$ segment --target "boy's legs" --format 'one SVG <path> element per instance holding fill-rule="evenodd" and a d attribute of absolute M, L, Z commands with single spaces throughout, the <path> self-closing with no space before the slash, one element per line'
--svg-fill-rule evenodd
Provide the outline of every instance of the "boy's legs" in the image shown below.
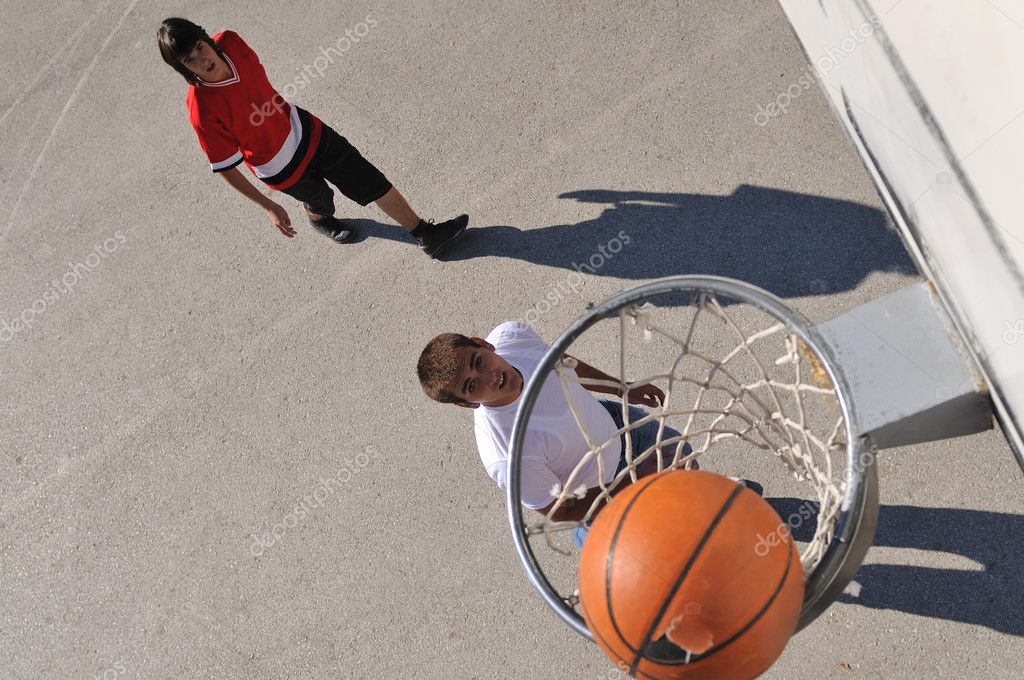
<path fill-rule="evenodd" d="M 347 140 L 327 125 L 323 124 L 318 154 L 324 153 L 318 169 L 324 178 L 336 186 L 349 199 L 363 206 L 373 202 L 386 214 L 414 236 L 427 253 L 433 257 L 439 255 L 466 227 L 469 218 L 464 215 L 435 225 L 424 221 L 418 216 L 397 188 Z"/>
<path fill-rule="evenodd" d="M 354 233 L 354 229 L 343 221 L 332 218 L 335 211 L 333 196 L 333 191 L 322 177 L 311 166 L 299 180 L 289 187 L 280 191 L 300 201 L 310 220 L 311 225 L 319 232 L 340 243 L 350 240 Z"/>
<path fill-rule="evenodd" d="M 418 226 L 420 219 L 396 187 L 392 186 L 383 196 L 376 200 L 378 207 L 386 214 L 402 226 L 406 231 L 411 233 Z M 304 204 L 304 208 L 311 220 L 318 221 L 333 214 L 333 204 L 331 211 L 320 214 L 311 211 L 311 206 Z"/>
<path fill-rule="evenodd" d="M 418 227 L 421 220 L 413 210 L 398 189 L 393 186 L 376 201 L 377 206 L 386 214 L 402 226 L 406 231 L 411 233 Z"/>

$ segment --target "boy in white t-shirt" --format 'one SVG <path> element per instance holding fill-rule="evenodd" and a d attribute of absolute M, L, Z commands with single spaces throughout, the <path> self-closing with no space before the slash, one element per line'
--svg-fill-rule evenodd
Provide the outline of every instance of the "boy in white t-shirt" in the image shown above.
<path fill-rule="evenodd" d="M 523 385 L 534 374 L 549 346 L 524 322 L 516 321 L 500 324 L 484 339 L 451 333 L 439 334 L 422 350 L 417 369 L 421 387 L 434 400 L 474 409 L 475 431 L 480 457 L 487 471 L 502 489 L 506 489 L 512 429 Z M 521 497 L 524 505 L 547 515 L 555 501 L 552 488 L 564 486 L 570 474 L 589 449 L 569 407 L 559 380 L 546 380 L 534 405 L 524 441 L 521 472 Z M 620 396 L 616 388 L 565 382 L 570 396 L 593 441 L 604 442 L 623 426 L 622 405 L 616 401 L 598 399 L 592 392 Z M 580 520 L 600 492 L 598 480 L 599 467 L 596 456 L 583 468 L 578 478 L 589 490 L 582 500 L 563 502 L 552 520 Z M 602 451 L 603 482 L 607 483 L 626 465 L 622 438 Z M 658 405 L 665 396 L 660 388 L 650 384 L 633 387 L 626 396 L 630 404 Z M 632 430 L 633 451 L 639 453 L 654 444 L 659 422 L 654 421 Z M 580 378 L 616 380 L 579 359 L 574 373 Z M 650 457 L 637 475 L 653 473 L 657 462 Z M 630 405 L 630 421 L 645 417 L 645 411 Z M 678 436 L 678 432 L 666 426 L 662 438 Z M 691 451 L 687 443 L 683 455 Z"/>

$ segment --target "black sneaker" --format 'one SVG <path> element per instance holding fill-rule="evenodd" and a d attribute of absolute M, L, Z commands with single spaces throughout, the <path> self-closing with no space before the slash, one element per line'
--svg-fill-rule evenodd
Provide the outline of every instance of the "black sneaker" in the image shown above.
<path fill-rule="evenodd" d="M 355 227 L 348 222 L 331 216 L 327 216 L 319 220 L 309 220 L 314 229 L 338 243 L 343 243 L 352 239 L 356 233 Z"/>
<path fill-rule="evenodd" d="M 429 222 L 421 222 L 421 227 L 426 227 L 427 231 L 425 235 L 417 239 L 424 252 L 432 258 L 438 258 L 468 226 L 468 216 L 464 214 L 453 219 L 437 224 Z"/>

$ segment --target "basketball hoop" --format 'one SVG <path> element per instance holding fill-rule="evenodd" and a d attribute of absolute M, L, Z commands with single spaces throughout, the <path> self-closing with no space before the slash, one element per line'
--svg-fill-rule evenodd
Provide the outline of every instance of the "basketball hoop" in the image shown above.
<path fill-rule="evenodd" d="M 800 514 L 815 519 L 815 529 L 801 541 L 800 555 L 805 577 L 805 597 L 798 629 L 810 623 L 841 594 L 858 569 L 873 538 L 878 508 L 876 471 L 870 441 L 860 433 L 848 386 L 832 351 L 804 318 L 768 292 L 738 280 L 709 276 L 682 276 L 659 279 L 613 296 L 573 323 L 551 346 L 523 391 L 514 426 L 506 504 L 516 549 L 531 583 L 561 618 L 584 637 L 594 640 L 579 611 L 575 572 L 576 554 L 569 531 L 584 527 L 620 486 L 637 480 L 637 468 L 653 455 L 658 471 L 685 468 L 698 459 L 702 467 L 763 481 L 767 498 L 793 495 L 806 499 Z M 653 384 L 664 390 L 665 400 L 639 419 L 623 404 L 623 426 L 608 439 L 592 437 L 570 399 L 566 400 L 590 448 L 566 482 L 552 491 L 557 497 L 549 514 L 587 490 L 577 480 L 582 468 L 596 463 L 600 480 L 608 479 L 600 453 L 622 440 L 626 465 L 606 482 L 581 521 L 554 521 L 533 512 L 528 519 L 520 500 L 522 446 L 532 411 L 543 384 L 554 378 L 564 390 L 571 383 L 619 388 L 621 395 L 638 385 Z M 614 382 L 580 379 L 573 370 L 576 361 L 566 355 L 572 345 L 579 357 L 607 356 L 618 345 L 618 377 Z M 655 445 L 635 451 L 629 434 L 637 428 L 657 421 Z M 586 332 L 615 325 L 617 332 L 600 334 Z M 531 541 L 543 543 L 544 551 L 535 551 Z M 780 532 L 794 531 L 792 519 Z M 644 377 L 629 378 L 627 369 Z"/>

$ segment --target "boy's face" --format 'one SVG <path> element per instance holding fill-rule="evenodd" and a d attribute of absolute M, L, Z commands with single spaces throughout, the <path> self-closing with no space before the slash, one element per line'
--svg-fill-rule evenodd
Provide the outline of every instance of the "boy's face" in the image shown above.
<path fill-rule="evenodd" d="M 218 82 L 231 76 L 231 71 L 229 66 L 213 49 L 209 44 L 201 40 L 196 43 L 191 52 L 180 60 L 183 65 L 203 80 L 209 82 Z"/>
<path fill-rule="evenodd" d="M 458 405 L 473 408 L 483 405 L 494 407 L 503 406 L 514 402 L 520 395 L 523 385 L 522 377 L 518 370 L 493 351 L 493 346 L 481 339 L 473 337 L 474 346 L 460 347 L 460 366 L 458 375 L 448 387 L 448 391 L 464 402 Z"/>

